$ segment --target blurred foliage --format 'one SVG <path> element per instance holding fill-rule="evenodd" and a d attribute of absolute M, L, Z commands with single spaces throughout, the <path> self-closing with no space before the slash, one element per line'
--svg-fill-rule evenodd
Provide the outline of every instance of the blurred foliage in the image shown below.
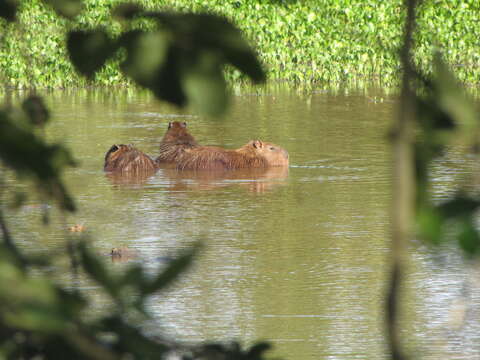
<path fill-rule="evenodd" d="M 244 350 L 236 343 L 230 344 L 209 344 L 184 346 L 162 338 L 160 334 L 146 335 L 141 328 L 142 320 L 151 319 L 145 305 L 148 295 L 165 290 L 191 263 L 194 255 L 198 252 L 198 245 L 181 254 L 162 271 L 155 275 L 147 275 L 141 265 L 133 265 L 122 273 L 112 273 L 99 258 L 88 249 L 84 239 L 76 243 L 74 251 L 80 256 L 82 269 L 95 281 L 100 285 L 100 290 L 109 295 L 114 305 L 113 309 L 107 314 L 97 317 L 88 316 L 89 300 L 79 292 L 73 289 L 68 290 L 52 283 L 48 276 L 38 274 L 30 276 L 28 270 L 35 266 L 34 260 L 24 259 L 23 266 L 19 265 L 16 253 L 4 245 L 0 243 L 0 357 L 7 359 L 31 359 L 35 358 L 56 359 L 158 359 L 175 352 L 179 359 L 228 359 L 261 360 L 269 345 L 265 343 L 258 343 Z"/>
<path fill-rule="evenodd" d="M 63 209 L 70 211 L 75 209 L 74 201 L 66 189 L 61 179 L 61 173 L 66 166 L 74 166 L 75 162 L 68 150 L 58 144 L 49 145 L 39 136 L 34 133 L 33 129 L 35 124 L 44 124 L 48 118 L 48 111 L 38 97 L 33 96 L 26 99 L 23 104 L 23 111 L 12 109 L 0 111 L 0 159 L 16 171 L 19 176 L 27 176 L 33 178 L 39 186 L 41 191 L 56 200 Z"/>
<path fill-rule="evenodd" d="M 96 19 L 93 23 L 81 17 L 72 21 L 65 27 L 65 19 L 54 19 L 39 0 L 24 1 L 18 10 L 14 7 L 4 9 L 3 16 L 7 19 L 19 18 L 20 27 L 4 27 L 7 34 L 0 50 L 12 60 L 2 64 L 4 81 L 14 86 L 33 88 L 40 86 L 54 86 L 64 83 L 66 76 L 73 80 L 68 86 L 77 81 L 70 77 L 72 71 L 70 63 L 66 59 L 63 43 L 67 37 L 66 51 L 76 70 L 90 81 L 106 72 L 115 72 L 119 61 L 122 74 L 136 83 L 152 91 L 158 98 L 180 106 L 191 104 L 200 112 L 215 116 L 223 114 L 227 105 L 227 87 L 224 75 L 224 65 L 230 65 L 256 82 L 264 82 L 265 74 L 256 55 L 238 29 L 228 19 L 209 13 L 179 13 L 147 10 L 136 4 L 122 3 L 114 7 L 86 2 L 88 16 Z M 74 18 L 83 7 L 79 0 L 43 0 L 58 13 L 68 18 Z M 46 43 L 37 43 L 38 34 L 49 34 Z M 62 67 L 58 78 L 50 72 L 51 66 Z M 119 75 L 110 78 L 106 83 L 113 84 L 120 79 Z M 107 11 L 99 18 L 97 10 Z M 38 32 L 35 36 L 31 32 L 35 27 Z M 110 19 L 110 23 L 96 20 Z M 117 23 L 111 23 L 113 18 L 117 19 Z M 42 58 L 36 56 L 38 49 Z M 51 36 L 58 33 L 58 37 Z"/>
<path fill-rule="evenodd" d="M 154 30 L 148 31 L 135 29 L 122 32 L 116 39 L 110 39 L 106 30 L 98 29 L 83 31 L 72 31 L 68 34 L 67 45 L 71 60 L 79 72 L 91 79 L 117 50 L 122 49 L 126 52 L 125 60 L 120 64 L 123 73 L 140 85 L 152 91 L 158 98 L 180 106 L 191 104 L 198 110 L 209 115 L 221 115 L 225 111 L 227 104 L 227 88 L 222 69 L 224 65 L 231 64 L 257 82 L 264 82 L 265 75 L 254 53 L 238 29 L 225 19 L 216 15 L 202 14 L 159 12 L 144 11 L 140 6 L 121 4 L 112 11 L 114 15 L 126 22 L 134 22 L 139 19 L 153 19 L 158 25 Z M 132 27 L 124 24 L 128 28 Z"/>
<path fill-rule="evenodd" d="M 89 251 L 84 242 L 79 242 L 75 250 L 80 254 L 82 267 L 102 288 L 112 299 L 116 305 L 115 310 L 104 316 L 90 320 L 85 320 L 85 314 L 88 309 L 88 300 L 76 290 L 66 290 L 53 284 L 48 277 L 39 275 L 32 277 L 15 263 L 15 255 L 4 246 L 0 245 L 0 351 L 2 358 L 15 359 L 21 358 L 74 359 L 122 359 L 126 356 L 137 359 L 157 359 L 171 350 L 172 346 L 158 336 L 154 339 L 143 334 L 139 326 L 131 323 L 138 323 L 138 319 L 147 318 L 148 314 L 144 307 L 145 295 L 164 289 L 169 282 L 185 269 L 185 264 L 190 263 L 196 247 L 180 257 L 157 276 L 150 279 L 143 273 L 142 267 L 138 266 L 131 267 L 123 274 L 112 274 L 98 258 Z M 127 286 L 130 292 L 128 297 L 123 293 Z M 185 357 L 193 350 L 184 349 Z M 161 276 L 169 272 L 168 280 Z M 33 264 L 27 261 L 26 268 Z M 138 295 L 133 297 L 131 292 Z"/>
<path fill-rule="evenodd" d="M 452 237 L 457 240 L 459 245 L 469 256 L 480 255 L 480 235 L 475 225 L 475 216 L 480 206 L 480 198 L 476 192 L 469 192 L 465 189 L 459 189 L 457 194 L 452 198 L 440 204 L 436 204 L 431 201 L 431 166 L 435 159 L 443 156 L 452 140 L 461 136 L 465 138 L 471 149 L 478 152 L 480 148 L 480 120 L 477 107 L 473 101 L 468 97 L 446 65 L 438 51 L 433 61 L 435 72 L 431 76 L 417 73 L 415 80 L 417 84 L 416 108 L 419 130 L 415 144 L 415 162 L 417 186 L 417 222 L 420 235 L 434 244 L 438 244 Z"/>
<path fill-rule="evenodd" d="M 1 17 L 8 21 L 14 21 L 16 18 L 17 5 L 15 1 L 11 0 L 5 0 L 0 3 L 0 17 Z"/>
<path fill-rule="evenodd" d="M 88 314 L 89 300 L 75 288 L 69 289 L 56 285 L 40 270 L 49 263 L 49 258 L 26 257 L 18 248 L 3 216 L 3 204 L 0 204 L 0 232 L 2 240 L 0 244 L 0 359 L 158 359 L 173 354 L 180 359 L 226 359 L 261 360 L 269 345 L 264 342 L 243 350 L 238 343 L 225 344 L 181 345 L 162 338 L 161 334 L 147 335 L 142 329 L 143 320 L 151 319 L 145 304 L 149 296 L 165 290 L 190 266 L 199 249 L 199 243 L 181 253 L 162 270 L 155 274 L 148 273 L 142 265 L 133 265 L 121 273 L 114 273 L 85 245 L 88 239 L 77 238 L 66 242 L 72 265 L 72 274 L 82 271 L 99 285 L 98 291 L 106 293 L 114 306 L 107 314 L 94 317 Z M 67 47 L 71 60 L 79 72 L 90 78 L 121 48 L 126 52 L 122 67 L 125 73 L 138 83 L 150 89 L 160 98 L 183 106 L 188 100 L 211 114 L 223 111 L 226 105 L 226 89 L 221 66 L 226 63 L 233 64 L 257 81 L 264 80 L 264 75 L 258 61 L 237 29 L 227 21 L 217 16 L 204 15 L 144 12 L 140 7 L 124 5 L 115 9 L 116 16 L 128 20 L 141 16 L 155 19 L 161 26 L 152 31 L 129 29 L 115 38 L 101 28 L 70 31 L 67 38 Z M 0 112 L 0 158 L 17 176 L 31 178 L 46 198 L 56 201 L 63 211 L 75 211 L 75 205 L 62 180 L 61 174 L 65 168 L 76 164 L 68 150 L 57 144 L 48 144 L 43 137 L 40 129 L 49 121 L 50 114 L 41 98 L 32 93 L 18 108 L 8 103 Z M 76 17 L 84 4 L 78 0 L 45 0 L 59 15 L 68 18 Z M 0 17 L 13 22 L 19 15 L 15 2 L 1 2 Z M 30 67 L 29 82 L 40 76 Z M 25 201 L 25 193 L 15 197 L 17 205 Z M 10 46 L 7 41 L 2 43 L 4 48 Z M 207 103 L 199 97 L 206 96 Z M 23 60 L 31 60 L 24 54 Z"/>
<path fill-rule="evenodd" d="M 59 15 L 63 16 L 67 18 L 73 18 L 78 15 L 81 11 L 83 7 L 83 0 L 44 0 L 44 2 L 50 5 L 55 11 Z"/>

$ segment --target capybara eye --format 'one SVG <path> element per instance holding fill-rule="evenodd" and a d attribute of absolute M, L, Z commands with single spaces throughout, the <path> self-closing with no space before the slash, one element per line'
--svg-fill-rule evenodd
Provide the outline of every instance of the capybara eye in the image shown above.
<path fill-rule="evenodd" d="M 275 149 L 275 147 L 270 147 L 269 149 L 272 151 L 276 150 Z"/>
<path fill-rule="evenodd" d="M 116 145 L 112 145 L 111 150 L 110 148 L 110 152 L 114 152 L 118 150 L 120 148 Z"/>

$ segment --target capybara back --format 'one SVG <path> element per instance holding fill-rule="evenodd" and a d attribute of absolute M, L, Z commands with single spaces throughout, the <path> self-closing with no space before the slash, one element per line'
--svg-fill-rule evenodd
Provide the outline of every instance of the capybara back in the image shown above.
<path fill-rule="evenodd" d="M 156 170 L 156 163 L 150 157 L 131 145 L 119 144 L 121 145 L 113 145 L 108 151 L 105 156 L 104 170 L 110 172 L 140 173 L 145 172 L 152 172 Z"/>

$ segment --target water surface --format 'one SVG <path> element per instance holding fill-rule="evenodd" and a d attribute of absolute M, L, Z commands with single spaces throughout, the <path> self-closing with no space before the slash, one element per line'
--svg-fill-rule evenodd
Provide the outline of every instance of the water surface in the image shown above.
<path fill-rule="evenodd" d="M 47 130 L 48 140 L 62 142 L 71 148 L 80 165 L 65 172 L 66 182 L 77 200 L 79 211 L 65 218 L 50 207 L 50 226 L 41 225 L 40 198 L 32 197 L 29 204 L 8 218 L 17 238 L 27 251 L 48 253 L 64 247 L 67 226 L 80 224 L 86 227 L 96 251 L 103 255 L 115 247 L 128 247 L 136 252 L 138 260 L 153 269 L 163 266 L 161 260 L 201 239 L 205 246 L 194 267 L 167 293 L 154 296 L 148 304 L 155 318 L 148 330 L 160 329 L 171 338 L 187 342 L 236 339 L 248 344 L 261 338 L 275 344 L 273 355 L 288 359 L 384 359 L 385 350 L 383 298 L 388 270 L 390 183 L 391 164 L 387 133 L 395 111 L 396 98 L 378 90 L 347 91 L 316 91 L 309 94 L 273 89 L 239 91 L 235 94 L 229 114 L 222 120 L 208 119 L 161 104 L 145 93 L 133 91 L 98 91 L 56 92 L 44 94 L 55 115 Z M 413 245 L 404 301 L 404 343 L 419 359 L 480 359 L 479 285 L 473 281 L 479 276 L 454 248 L 435 252 L 416 241 Z M 278 143 L 290 152 L 290 169 L 217 174 L 184 172 L 162 169 L 153 176 L 137 183 L 109 177 L 102 172 L 104 154 L 113 143 L 131 143 L 154 157 L 169 121 L 186 121 L 192 133 L 200 143 L 235 148 L 254 138 Z M 472 161 L 460 145 L 435 164 L 435 197 L 446 199 L 468 170 Z M 98 312 L 107 304 L 106 299 L 98 296 L 96 286 L 79 283 L 96 299 Z M 128 263 L 113 263 L 111 267 L 123 269 Z M 61 280 L 68 282 L 68 275 L 57 275 Z"/>

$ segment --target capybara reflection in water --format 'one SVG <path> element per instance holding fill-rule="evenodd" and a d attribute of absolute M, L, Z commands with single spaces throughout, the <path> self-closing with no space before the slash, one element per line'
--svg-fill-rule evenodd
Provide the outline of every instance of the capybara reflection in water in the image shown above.
<path fill-rule="evenodd" d="M 113 145 L 108 151 L 105 156 L 104 170 L 108 172 L 117 172 L 133 174 L 138 174 L 151 172 L 155 172 L 157 168 L 156 162 L 147 155 L 142 152 L 131 145 L 119 144 L 121 145 Z"/>
<path fill-rule="evenodd" d="M 159 164 L 166 163 L 173 163 L 179 169 L 197 170 L 218 169 L 263 168 L 281 166 L 288 166 L 289 162 L 288 157 L 288 152 L 279 146 L 271 143 L 258 140 L 252 140 L 240 148 L 231 150 L 213 146 L 202 146 L 197 143 L 193 136 L 188 133 L 186 123 L 174 122 L 169 124 L 167 132 L 163 138 L 160 145 L 160 154 L 155 161 Z"/>

